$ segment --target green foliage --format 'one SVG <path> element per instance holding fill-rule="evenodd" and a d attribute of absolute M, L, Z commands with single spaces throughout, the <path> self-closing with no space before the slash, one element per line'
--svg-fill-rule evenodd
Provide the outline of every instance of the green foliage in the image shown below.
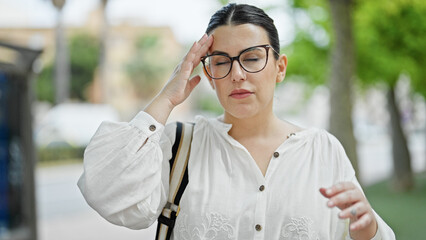
<path fill-rule="evenodd" d="M 38 76 L 36 82 L 35 91 L 36 89 L 36 96 L 39 101 L 45 101 L 53 104 L 54 102 L 54 92 L 53 71 L 53 67 L 52 62 L 44 67 L 42 71 Z"/>
<path fill-rule="evenodd" d="M 328 71 L 330 63 L 330 51 L 331 27 L 328 6 L 327 2 L 323 0 L 295 0 L 291 3 L 293 8 L 293 17 L 296 22 L 296 37 L 293 43 L 282 50 L 288 57 L 288 62 L 287 75 L 289 79 L 293 79 L 302 80 L 313 86 L 321 85 L 326 83 L 329 73 Z"/>
<path fill-rule="evenodd" d="M 364 84 L 370 84 L 379 81 L 394 85 L 401 73 L 405 73 L 409 75 L 413 83 L 414 89 L 426 96 L 426 84 L 424 84 L 426 77 L 426 70 L 424 67 L 426 63 L 426 57 L 425 53 L 426 45 L 426 8 L 426 2 L 417 0 L 409 0 L 387 1 L 383 0 L 369 1 L 358 1 L 358 3 L 355 13 L 355 21 L 357 56 L 358 74 Z"/>
<path fill-rule="evenodd" d="M 386 222 L 393 230 L 398 240 L 403 240 L 420 239 L 419 236 L 426 236 L 426 229 L 424 226 L 424 221 L 426 214 L 426 205 L 424 204 L 426 201 L 426 173 L 424 172 L 419 174 L 415 178 L 415 184 L 416 188 L 412 191 L 404 193 L 398 192 L 400 193 L 389 191 L 391 182 L 381 182 L 369 187 L 365 188 L 365 193 L 369 201 L 373 208 Z"/>
<path fill-rule="evenodd" d="M 71 79 L 70 88 L 70 97 L 79 100 L 86 100 L 86 97 L 84 93 L 87 87 L 93 79 L 98 62 L 99 50 L 99 43 L 95 38 L 87 34 L 79 34 L 72 37 L 69 47 L 70 57 Z M 38 100 L 54 103 L 54 93 L 55 89 L 54 76 L 54 70 L 53 63 L 48 63 L 43 69 L 37 79 L 36 88 L 36 95 Z"/>
<path fill-rule="evenodd" d="M 293 0 L 292 2 L 292 6 L 295 8 L 308 9 L 314 6 L 327 7 L 328 5 L 328 1 L 322 0 Z"/>
<path fill-rule="evenodd" d="M 85 147 L 60 146 L 57 146 L 53 147 L 44 147 L 37 149 L 37 155 L 39 162 L 53 162 L 65 160 L 76 159 L 82 159 L 84 154 Z"/>
<path fill-rule="evenodd" d="M 316 25 L 324 29 L 329 34 L 331 34 L 331 23 L 330 18 L 329 1 L 325 0 L 294 0 L 292 3 L 293 10 L 299 11 L 302 10 L 308 15 L 315 25 Z"/>
<path fill-rule="evenodd" d="M 228 4 L 229 2 L 229 0 L 217 0 L 219 3 L 220 4 L 224 6 Z"/>
<path fill-rule="evenodd" d="M 75 99 L 82 100 L 87 100 L 85 94 L 85 90 L 92 81 L 94 77 L 95 71 L 98 64 L 99 54 L 99 41 L 95 38 L 87 34 L 82 33 L 72 37 L 70 45 L 70 57 L 71 73 L 70 96 Z"/>
<path fill-rule="evenodd" d="M 208 95 L 206 95 L 197 100 L 197 109 L 201 109 L 200 110 L 213 113 L 214 115 L 218 115 L 223 114 L 223 108 L 220 104 L 216 97 Z"/>
<path fill-rule="evenodd" d="M 297 79 L 301 79 L 314 86 L 324 84 L 329 74 L 328 70 L 329 66 L 329 47 L 321 47 L 317 46 L 313 40 L 307 34 L 303 32 L 299 32 L 293 44 L 284 49 L 283 52 L 287 54 L 288 58 L 288 63 L 287 74 L 290 79 L 294 76 L 298 76 Z"/>
<path fill-rule="evenodd" d="M 159 36 L 155 34 L 146 34 L 148 35 L 143 35 L 136 41 L 136 50 L 134 55 L 126 65 L 126 71 L 132 82 L 136 88 L 136 92 L 144 98 L 151 98 L 159 89 L 162 85 L 162 81 L 164 76 L 164 72 L 168 69 L 171 63 L 165 51 Z"/>
<path fill-rule="evenodd" d="M 375 84 L 381 82 L 388 84 L 394 84 L 402 72 L 408 74 L 411 78 L 413 90 L 426 97 L 426 67 L 426 56 L 425 52 L 426 44 L 426 1 L 420 0 L 396 0 L 392 1 L 380 0 L 360 0 L 355 2 L 353 19 L 357 61 L 357 74 L 364 86 Z M 289 58 L 288 77 L 297 75 L 299 79 L 303 79 L 315 85 L 325 83 L 329 74 L 330 46 L 332 42 L 324 46 L 319 45 L 315 40 L 315 35 L 311 29 L 318 28 L 324 30 L 332 41 L 331 21 L 329 15 L 329 1 L 321 0 L 292 0 L 292 4 L 295 21 L 299 21 L 296 13 L 304 12 L 315 24 L 306 29 L 296 26 L 298 34 L 293 44 L 283 49 Z"/>

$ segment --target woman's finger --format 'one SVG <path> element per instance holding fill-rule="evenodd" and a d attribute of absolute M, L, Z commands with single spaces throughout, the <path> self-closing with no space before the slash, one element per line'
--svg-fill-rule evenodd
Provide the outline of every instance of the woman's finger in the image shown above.
<path fill-rule="evenodd" d="M 199 43 L 199 47 L 193 60 L 193 65 L 196 66 L 200 63 L 202 57 L 206 55 L 211 46 L 213 42 L 213 36 L 207 36 L 206 34 L 206 38 L 201 40 L 202 42 Z"/>
<path fill-rule="evenodd" d="M 194 42 L 194 43 L 186 55 L 183 60 L 183 63 L 188 62 L 192 62 L 192 66 L 194 66 L 194 67 L 198 65 L 200 61 L 202 56 L 205 55 L 211 45 L 212 41 L 212 37 L 211 36 L 207 36 L 207 34 L 204 34 L 202 38 L 197 42 Z"/>
<path fill-rule="evenodd" d="M 200 44 L 198 45 L 203 45 L 207 40 L 208 36 L 207 33 L 204 33 L 203 35 L 198 42 Z"/>
<path fill-rule="evenodd" d="M 204 34 L 201 39 L 195 42 L 194 43 L 192 47 L 191 47 L 189 52 L 191 52 L 197 54 L 200 50 L 205 44 L 208 40 L 209 36 L 206 34 Z"/>
<path fill-rule="evenodd" d="M 201 79 L 202 78 L 198 75 L 195 76 L 189 80 L 189 91 L 192 91 L 195 87 L 196 86 L 197 86 Z"/>
<path fill-rule="evenodd" d="M 188 52 L 183 59 L 184 63 L 186 61 L 191 61 L 191 63 L 194 59 L 194 55 L 195 56 L 199 48 L 198 43 L 196 42 L 194 42 L 192 46 Z"/>
<path fill-rule="evenodd" d="M 355 231 L 360 230 L 366 227 L 371 224 L 373 220 L 374 220 L 372 215 L 368 213 L 365 214 L 359 217 L 359 219 L 355 221 L 350 224 L 350 229 L 351 231 Z"/>
<path fill-rule="evenodd" d="M 338 194 L 344 191 L 349 190 L 356 188 L 356 186 L 351 182 L 340 182 L 328 188 L 321 188 L 320 191 L 325 197 L 330 198 L 337 194 Z"/>
<path fill-rule="evenodd" d="M 344 209 L 338 214 L 339 218 L 343 219 L 350 218 L 354 220 L 358 219 L 359 218 L 363 215 L 367 213 L 369 210 L 369 206 L 362 202 L 358 202 Z"/>
<path fill-rule="evenodd" d="M 332 207 L 336 206 L 342 209 L 347 208 L 345 207 L 361 200 L 361 195 L 358 189 L 350 189 L 350 190 L 346 190 L 338 193 L 338 194 L 331 197 L 327 203 L 327 207 Z"/>
<path fill-rule="evenodd" d="M 192 73 L 193 69 L 193 65 L 191 61 L 184 61 L 181 66 L 180 71 L 181 75 L 180 76 L 185 80 L 189 80 L 189 78 Z"/>

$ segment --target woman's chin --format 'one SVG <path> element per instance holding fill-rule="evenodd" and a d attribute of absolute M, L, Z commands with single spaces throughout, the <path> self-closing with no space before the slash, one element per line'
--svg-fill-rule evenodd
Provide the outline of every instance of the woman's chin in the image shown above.
<path fill-rule="evenodd" d="M 225 118 L 227 117 L 226 115 L 231 118 L 243 120 L 241 119 L 248 119 L 253 117 L 256 115 L 256 111 L 254 109 L 250 109 L 242 107 L 228 111 L 225 108 Z"/>

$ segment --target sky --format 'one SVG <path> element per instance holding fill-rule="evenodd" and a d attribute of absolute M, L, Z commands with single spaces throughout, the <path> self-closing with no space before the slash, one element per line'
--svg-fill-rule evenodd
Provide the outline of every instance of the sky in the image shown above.
<path fill-rule="evenodd" d="M 220 6 L 217 0 L 110 0 L 107 10 L 107 16 L 112 24 L 117 24 L 124 21 L 152 26 L 170 26 L 179 42 L 186 44 L 199 39 L 203 34 L 211 16 Z M 0 27 L 54 27 L 57 14 L 50 0 L 0 0 Z M 292 41 L 294 31 L 292 19 L 286 13 L 287 5 L 285 0 L 267 0 L 257 1 L 251 0 L 249 1 L 232 1 L 235 2 L 252 4 L 262 8 L 270 6 L 276 6 L 276 8 L 267 12 L 274 20 L 281 39 L 281 45 L 285 45 Z M 65 26 L 77 26 L 83 24 L 91 11 L 96 8 L 101 0 L 68 0 L 63 10 Z"/>

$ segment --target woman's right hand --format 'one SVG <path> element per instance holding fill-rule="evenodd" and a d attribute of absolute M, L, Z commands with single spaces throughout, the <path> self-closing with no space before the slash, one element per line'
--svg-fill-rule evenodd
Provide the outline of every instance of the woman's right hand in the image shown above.
<path fill-rule="evenodd" d="M 193 89 L 197 86 L 201 79 L 199 75 L 190 78 L 194 68 L 201 62 L 201 57 L 206 55 L 213 42 L 213 37 L 206 34 L 204 34 L 202 38 L 197 42 L 195 42 L 189 51 L 180 63 L 175 69 L 169 80 L 161 91 L 145 109 L 144 111 L 151 115 L 160 123 L 165 124 L 170 113 L 173 109 L 175 107 L 181 103 L 189 96 Z"/>
<path fill-rule="evenodd" d="M 194 68 L 199 64 L 202 56 L 205 56 L 208 50 L 213 42 L 213 37 L 206 34 L 204 34 L 202 38 L 197 42 L 195 42 L 189 51 L 180 63 L 175 69 L 169 80 L 162 90 L 160 95 L 167 98 L 174 107 L 178 105 L 184 101 L 190 94 L 195 87 L 199 83 L 201 78 L 197 75 L 191 78 L 190 77 L 193 72 Z"/>

